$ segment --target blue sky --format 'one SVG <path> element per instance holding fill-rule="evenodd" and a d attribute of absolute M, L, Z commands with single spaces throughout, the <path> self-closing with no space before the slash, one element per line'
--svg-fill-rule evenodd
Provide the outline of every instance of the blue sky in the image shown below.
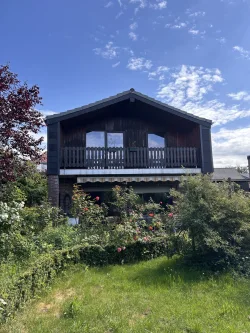
<path fill-rule="evenodd" d="M 213 146 L 215 166 L 246 165 L 246 157 L 250 152 L 250 0 L 95 0 L 89 1 L 85 0 L 45 0 L 41 1 L 27 0 L 2 0 L 0 15 L 0 35 L 1 41 L 0 64 L 10 63 L 11 70 L 19 74 L 20 79 L 40 86 L 43 103 L 41 110 L 46 114 L 64 111 L 110 96 L 131 88 L 184 110 L 213 120 Z"/>

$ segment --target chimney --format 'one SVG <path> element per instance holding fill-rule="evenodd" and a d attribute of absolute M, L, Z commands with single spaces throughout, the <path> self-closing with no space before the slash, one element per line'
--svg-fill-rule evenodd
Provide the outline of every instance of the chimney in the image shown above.
<path fill-rule="evenodd" d="M 249 179 L 250 177 L 250 155 L 247 156 L 248 163 L 248 167 Z"/>

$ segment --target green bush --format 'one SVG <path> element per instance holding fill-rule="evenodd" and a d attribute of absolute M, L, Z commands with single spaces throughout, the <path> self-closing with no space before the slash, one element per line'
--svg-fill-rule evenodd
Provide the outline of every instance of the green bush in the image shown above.
<path fill-rule="evenodd" d="M 230 187 L 228 183 L 224 182 L 219 184 L 212 182 L 210 175 L 200 175 L 198 176 L 190 176 L 183 180 L 180 187 L 180 192 L 172 191 L 172 194 L 175 199 L 175 218 L 177 234 L 189 239 L 183 249 L 183 253 L 188 256 L 189 259 L 210 265 L 224 268 L 231 265 L 235 265 L 244 251 L 245 237 L 249 234 L 250 226 L 250 202 L 249 197 L 234 184 L 234 188 Z"/>
<path fill-rule="evenodd" d="M 31 265 L 28 270 L 14 278 L 13 277 L 1 285 L 0 296 L 0 321 L 4 321 L 11 316 L 28 300 L 32 298 L 36 295 L 53 280 L 56 275 L 70 264 L 80 262 L 90 266 L 100 266 L 111 264 L 131 263 L 142 260 L 146 260 L 166 254 L 168 250 L 166 239 L 155 239 L 154 241 L 145 243 L 141 242 L 137 242 L 130 244 L 119 252 L 116 246 L 107 246 L 103 248 L 100 246 L 77 246 L 67 250 L 57 251 L 51 254 L 47 254 L 43 255 Z"/>

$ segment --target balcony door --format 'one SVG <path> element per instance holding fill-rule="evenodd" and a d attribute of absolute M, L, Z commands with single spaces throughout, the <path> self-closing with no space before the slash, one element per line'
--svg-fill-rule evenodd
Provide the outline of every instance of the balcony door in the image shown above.
<path fill-rule="evenodd" d="M 163 168 L 165 165 L 165 140 L 164 135 L 150 134 L 148 134 L 148 162 L 150 167 L 155 168 Z"/>
<path fill-rule="evenodd" d="M 101 169 L 102 168 L 111 168 L 113 169 L 118 168 L 122 168 L 124 164 L 124 154 L 123 149 L 124 145 L 123 140 L 123 133 L 115 132 L 93 131 L 86 134 L 86 150 L 85 163 L 87 168 Z"/>
<path fill-rule="evenodd" d="M 120 169 L 124 167 L 124 146 L 123 133 L 121 132 L 106 132 L 106 148 L 107 146 L 106 155 L 106 167 L 112 169 Z"/>

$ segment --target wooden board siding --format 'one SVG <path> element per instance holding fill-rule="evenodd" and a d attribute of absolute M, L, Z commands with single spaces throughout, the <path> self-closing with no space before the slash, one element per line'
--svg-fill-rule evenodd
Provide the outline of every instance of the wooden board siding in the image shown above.
<path fill-rule="evenodd" d="M 48 145 L 47 147 L 48 151 L 47 156 L 48 160 L 47 165 L 47 174 L 50 175 L 59 175 L 60 165 L 60 123 L 58 122 L 59 123 L 55 123 L 48 125 L 47 129 L 48 139 Z"/>
<path fill-rule="evenodd" d="M 202 168 L 202 172 L 205 173 L 211 173 L 214 171 L 213 162 L 212 150 L 211 137 L 211 128 L 209 127 L 205 127 L 201 125 L 200 127 L 201 143 L 201 150 Z"/>
<path fill-rule="evenodd" d="M 77 126 L 71 127 L 66 127 L 63 133 L 63 147 L 86 147 L 86 133 L 93 131 L 120 132 L 124 132 L 124 147 L 147 147 L 148 143 L 148 134 L 156 134 L 165 138 L 167 147 L 193 147 L 200 148 L 200 136 L 199 125 L 195 124 L 182 130 L 178 129 L 178 123 L 170 128 L 166 124 L 158 123 L 134 117 L 105 117 L 107 118 L 93 120 L 90 122 L 79 122 Z"/>

